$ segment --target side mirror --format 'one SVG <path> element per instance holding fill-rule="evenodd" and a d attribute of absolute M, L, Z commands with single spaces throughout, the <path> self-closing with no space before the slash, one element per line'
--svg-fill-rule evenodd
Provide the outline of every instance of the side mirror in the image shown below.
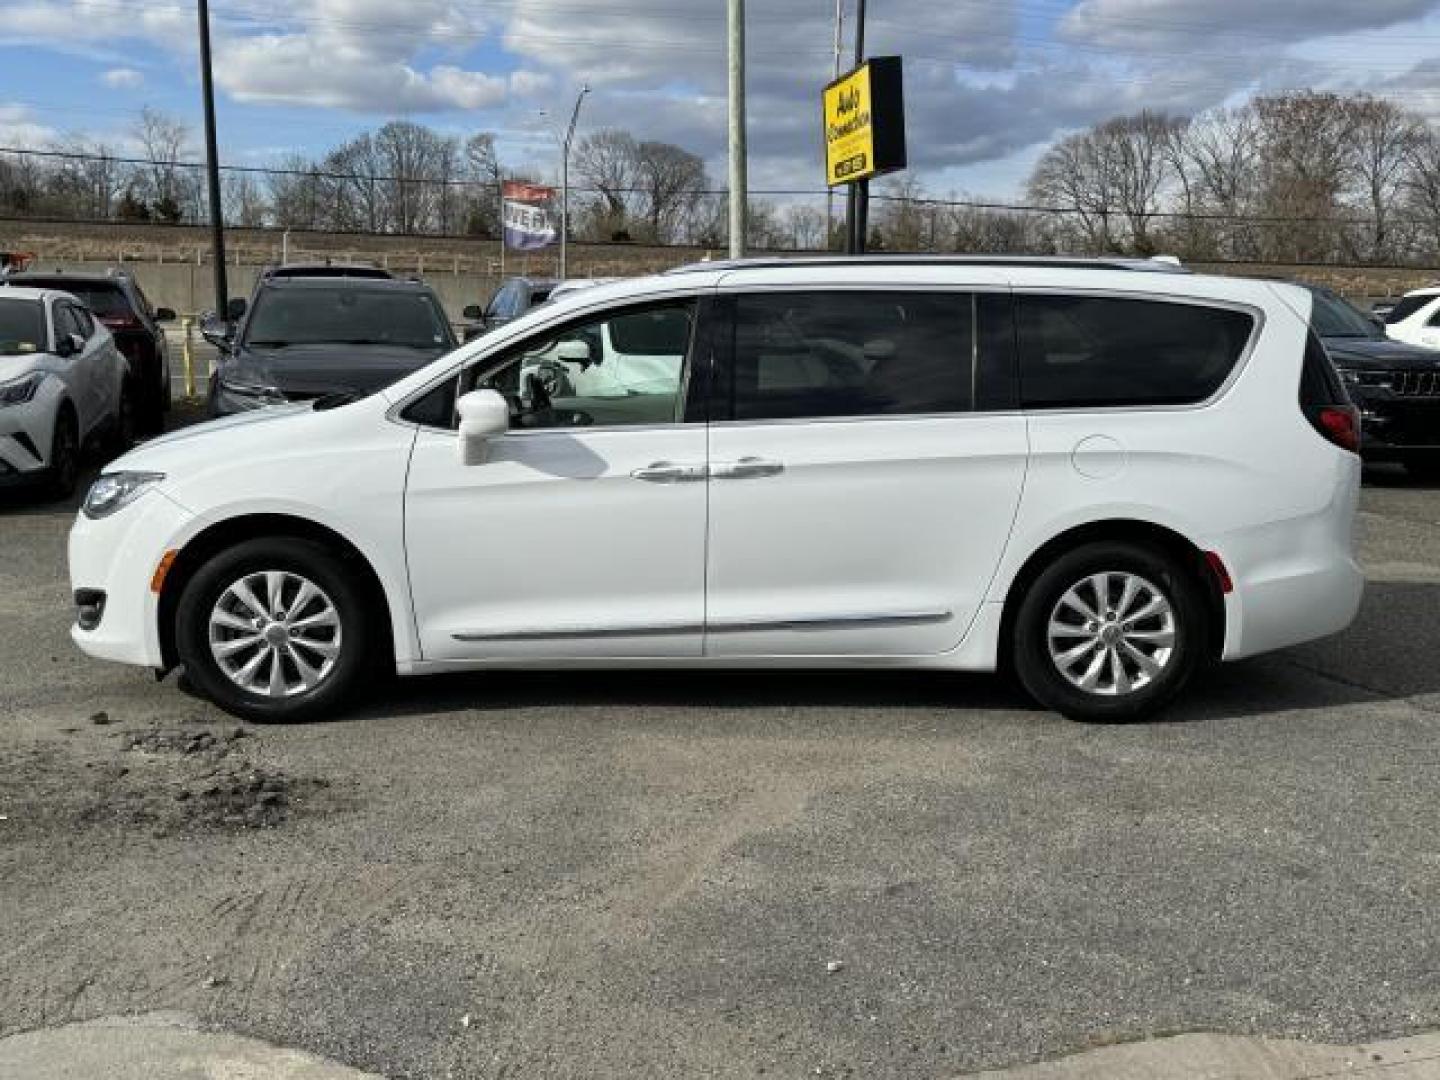
<path fill-rule="evenodd" d="M 478 321 L 484 319 L 484 310 L 481 306 L 472 304 L 465 307 L 462 313 L 463 318 L 474 321 Z"/>
<path fill-rule="evenodd" d="M 492 389 L 482 389 L 470 392 L 460 397 L 457 403 L 459 418 L 459 444 L 462 464 L 468 466 L 485 464 L 489 458 L 489 440 L 508 432 L 510 417 L 509 405 L 503 395 Z"/>
<path fill-rule="evenodd" d="M 1372 313 L 1369 317 L 1371 322 L 1379 329 L 1383 332 L 1387 326 L 1386 319 L 1382 314 Z"/>
<path fill-rule="evenodd" d="M 231 298 L 226 305 L 226 320 L 232 323 L 237 322 L 243 318 L 248 308 L 247 301 L 243 298 Z"/>
<path fill-rule="evenodd" d="M 57 355 L 63 358 L 68 358 L 82 353 L 86 342 L 80 335 L 72 333 L 62 336 L 57 342 Z"/>
<path fill-rule="evenodd" d="M 155 318 L 157 322 L 169 322 L 174 321 L 177 317 L 176 313 L 173 309 L 162 307 L 155 310 Z"/>

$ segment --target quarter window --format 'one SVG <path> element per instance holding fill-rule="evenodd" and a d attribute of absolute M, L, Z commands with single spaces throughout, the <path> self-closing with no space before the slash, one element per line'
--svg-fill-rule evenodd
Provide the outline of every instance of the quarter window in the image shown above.
<path fill-rule="evenodd" d="M 972 409 L 975 340 L 974 296 L 960 293 L 829 291 L 743 295 L 736 300 L 733 369 L 734 419 L 741 420 L 947 413 Z"/>
<path fill-rule="evenodd" d="M 1255 325 L 1252 316 L 1235 310 L 1165 301 L 1081 296 L 1017 295 L 1015 305 L 1020 351 L 1021 404 L 1030 409 L 1191 404 L 1206 400 L 1222 386 L 1241 357 Z"/>

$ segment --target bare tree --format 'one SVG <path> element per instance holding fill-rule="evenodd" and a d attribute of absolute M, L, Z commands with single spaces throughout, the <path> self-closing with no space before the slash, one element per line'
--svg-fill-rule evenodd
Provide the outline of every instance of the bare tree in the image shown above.
<path fill-rule="evenodd" d="M 1038 202 L 1055 207 L 1071 215 L 1067 220 L 1079 223 L 1083 246 L 1092 251 L 1111 252 L 1120 247 L 1115 231 L 1118 199 L 1114 165 L 1105 142 L 1093 129 L 1067 137 L 1047 151 L 1036 164 L 1028 184 L 1029 197 Z"/>
<path fill-rule="evenodd" d="M 1335 256 L 1338 247 L 1335 220 L 1339 217 L 1347 176 L 1355 161 L 1355 118 L 1345 99 L 1334 94 L 1307 91 L 1257 99 L 1253 104 L 1259 122 L 1261 147 L 1261 186 L 1259 210 L 1283 227 L 1270 230 L 1270 257 L 1294 261 L 1318 261 Z"/>
<path fill-rule="evenodd" d="M 630 196 L 636 181 L 636 145 L 632 135 L 617 129 L 603 129 L 586 137 L 575 147 L 572 160 L 575 173 L 594 194 L 589 215 L 593 220 L 592 229 L 603 238 L 613 238 L 628 231 Z"/>
<path fill-rule="evenodd" d="M 789 235 L 791 245 L 797 250 L 819 250 L 825 247 L 827 240 L 827 224 L 825 212 L 817 207 L 801 203 L 792 203 L 783 214 L 784 226 Z"/>
<path fill-rule="evenodd" d="M 1368 231 L 1364 246 L 1370 259 L 1376 261 L 1394 257 L 1391 208 L 1398 203 L 1407 180 L 1406 173 L 1425 134 L 1425 128 L 1419 120 L 1392 102 L 1363 95 L 1347 103 L 1351 114 L 1355 171 L 1362 189 L 1362 199 L 1369 214 Z"/>
<path fill-rule="evenodd" d="M 153 214 L 162 220 L 178 221 L 187 216 L 194 218 L 200 213 L 200 188 L 197 175 L 182 164 L 191 158 L 191 130 L 181 121 L 147 106 L 143 110 L 132 132 L 143 148 L 147 160 L 141 186 L 148 197 Z"/>
<path fill-rule="evenodd" d="M 693 206 L 708 184 L 703 161 L 698 156 L 670 143 L 647 141 L 634 144 L 633 171 L 640 201 L 640 213 L 646 225 L 646 240 L 657 243 L 667 243 L 673 240 L 681 220 Z"/>

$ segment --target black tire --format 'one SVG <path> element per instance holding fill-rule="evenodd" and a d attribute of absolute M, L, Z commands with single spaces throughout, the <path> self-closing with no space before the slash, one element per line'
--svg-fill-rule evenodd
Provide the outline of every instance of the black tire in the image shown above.
<path fill-rule="evenodd" d="M 59 411 L 53 431 L 48 465 L 43 483 L 45 495 L 56 501 L 68 499 L 74 494 L 78 483 L 81 451 L 79 439 L 78 422 L 74 412 L 66 403 Z"/>
<path fill-rule="evenodd" d="M 140 434 L 151 436 L 160 434 L 164 432 L 165 389 L 161 384 L 159 375 L 147 381 L 137 376 L 137 390 L 135 397 L 136 432 Z"/>
<path fill-rule="evenodd" d="M 122 386 L 116 415 L 113 419 L 105 446 L 107 462 L 119 457 L 132 448 L 135 440 L 135 408 L 133 384 L 128 378 Z"/>
<path fill-rule="evenodd" d="M 1407 458 L 1404 462 L 1404 466 L 1408 474 L 1416 480 L 1429 483 L 1440 482 L 1440 454 L 1427 456 L 1415 456 Z"/>
<path fill-rule="evenodd" d="M 1024 595 L 1013 623 L 1012 654 L 1016 674 L 1026 690 L 1040 703 L 1073 720 L 1099 722 L 1136 722 L 1156 715 L 1179 694 L 1208 656 L 1208 612 L 1194 575 L 1161 550 L 1124 542 L 1093 542 L 1068 551 L 1043 570 Z M 1169 617 L 1159 615 L 1127 624 L 1139 636 L 1130 643 L 1160 668 L 1148 676 L 1119 641 L 1113 651 L 1122 661 L 1122 674 L 1115 673 L 1112 659 L 1106 658 L 1100 671 L 1101 685 L 1094 691 L 1082 688 L 1063 673 L 1059 662 L 1052 658 L 1052 616 L 1067 628 L 1055 637 L 1057 650 L 1082 649 L 1095 627 L 1095 638 L 1089 652 L 1079 652 L 1071 672 L 1083 678 L 1108 650 L 1101 640 L 1115 619 L 1105 620 L 1110 611 L 1099 611 L 1100 621 L 1094 624 L 1061 601 L 1074 588 L 1080 589 L 1078 598 L 1092 609 L 1099 607 L 1097 575 L 1109 574 L 1107 609 L 1119 608 L 1127 576 L 1155 590 L 1169 604 Z M 1168 655 L 1151 641 L 1168 631 L 1174 636 Z M 1103 693 L 1105 681 L 1119 691 L 1122 678 L 1140 686 L 1127 692 Z M 1148 593 L 1140 592 L 1132 599 L 1130 611 L 1146 610 Z"/>
<path fill-rule="evenodd" d="M 370 624 L 375 616 L 364 589 L 351 568 L 320 544 L 305 539 L 278 537 L 243 542 L 212 557 L 185 586 L 176 611 L 176 647 L 185 672 L 197 692 L 231 714 L 257 722 L 292 722 L 319 718 L 340 711 L 362 685 L 371 666 L 377 638 Z M 211 618 L 218 602 L 238 580 L 268 571 L 278 571 L 308 580 L 320 589 L 338 616 L 338 654 L 331 669 L 315 687 L 288 696 L 274 697 L 245 689 L 224 672 L 210 647 Z M 287 660 L 284 675 L 300 679 L 292 660 Z M 274 660 L 264 660 L 258 671 L 269 672 Z"/>

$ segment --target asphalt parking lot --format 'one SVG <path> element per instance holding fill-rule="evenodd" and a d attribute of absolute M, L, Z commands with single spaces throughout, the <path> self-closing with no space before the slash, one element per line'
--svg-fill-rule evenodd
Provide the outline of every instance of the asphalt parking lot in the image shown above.
<path fill-rule="evenodd" d="M 8 496 L 0 506 L 0 610 L 6 626 L 0 707 L 0 1036 L 98 1016 L 167 1010 L 395 1077 L 695 1075 L 908 1077 L 956 1075 L 1164 1033 L 1212 1031 L 1343 1042 L 1440 1029 L 1440 817 L 1434 791 L 1440 752 L 1440 492 L 1377 469 L 1365 491 L 1360 534 L 1370 586 L 1360 622 L 1343 638 L 1219 670 L 1164 722 L 1130 727 L 1080 726 L 1032 709 L 1004 680 L 935 674 L 515 674 L 444 678 L 389 687 L 345 720 L 301 727 L 242 727 L 168 683 L 86 660 L 69 645 L 64 542 L 73 511 Z"/>

